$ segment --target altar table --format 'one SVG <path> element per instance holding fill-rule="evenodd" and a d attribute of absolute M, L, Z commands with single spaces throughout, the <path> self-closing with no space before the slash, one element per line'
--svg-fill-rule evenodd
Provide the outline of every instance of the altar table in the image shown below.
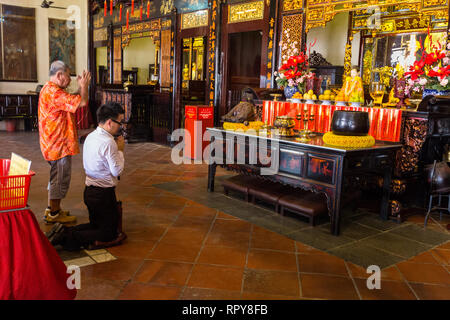
<path fill-rule="evenodd" d="M 373 147 L 365 148 L 348 148 L 329 146 L 323 142 L 321 133 L 307 142 L 298 142 L 293 138 L 271 137 L 260 136 L 254 134 L 226 131 L 220 128 L 208 128 L 207 131 L 211 138 L 211 150 L 208 175 L 208 191 L 213 193 L 216 168 L 219 163 L 227 169 L 288 185 L 310 191 L 324 193 L 327 199 L 327 205 L 331 222 L 331 233 L 339 236 L 340 226 L 340 210 L 342 199 L 342 191 L 344 179 L 351 176 L 359 176 L 371 173 L 381 174 L 384 178 L 380 212 L 380 217 L 385 220 L 388 218 L 388 209 L 391 175 L 396 152 L 403 145 L 396 143 L 377 141 Z M 273 166 L 274 170 L 270 175 L 261 175 L 261 169 Z M 264 164 L 261 154 L 266 154 L 272 160 L 268 163 Z M 245 162 L 238 163 L 238 155 L 245 154 Z"/>

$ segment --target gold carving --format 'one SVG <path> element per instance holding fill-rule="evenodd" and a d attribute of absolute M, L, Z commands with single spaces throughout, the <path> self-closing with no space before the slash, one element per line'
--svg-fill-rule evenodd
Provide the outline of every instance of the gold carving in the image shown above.
<path fill-rule="evenodd" d="M 198 11 L 184 14 L 181 15 L 181 29 L 197 28 L 198 27 L 207 26 L 208 24 L 208 10 L 202 10 Z"/>
<path fill-rule="evenodd" d="M 171 27 L 171 20 L 169 19 L 167 20 L 163 20 L 161 23 L 161 28 L 166 29 Z"/>
<path fill-rule="evenodd" d="M 303 8 L 303 0 L 284 0 L 283 3 L 283 11 L 286 11 L 299 10 Z"/>
<path fill-rule="evenodd" d="M 94 31 L 93 38 L 94 42 L 99 41 L 106 41 L 108 38 L 107 32 L 107 28 L 103 28 L 99 29 L 95 29 Z M 120 32 L 120 29 L 119 30 Z"/>
<path fill-rule="evenodd" d="M 170 14 L 174 7 L 174 0 L 162 0 L 160 10 L 161 14 L 165 15 Z"/>
<path fill-rule="evenodd" d="M 281 59 L 282 62 L 288 59 L 287 54 L 288 48 L 284 49 L 283 48 L 287 43 L 287 47 L 288 46 L 296 41 L 297 41 L 296 47 L 300 53 L 301 52 L 302 36 L 303 14 L 297 14 L 293 15 L 289 15 L 283 16 L 282 25 L 282 38 L 283 46 L 281 49 Z M 288 41 L 285 30 L 289 33 L 289 38 L 290 44 Z"/>
<path fill-rule="evenodd" d="M 241 4 L 229 5 L 229 10 L 228 23 L 233 23 L 264 19 L 263 18 L 264 12 L 264 1 L 254 1 L 256 2 L 243 3 Z"/>

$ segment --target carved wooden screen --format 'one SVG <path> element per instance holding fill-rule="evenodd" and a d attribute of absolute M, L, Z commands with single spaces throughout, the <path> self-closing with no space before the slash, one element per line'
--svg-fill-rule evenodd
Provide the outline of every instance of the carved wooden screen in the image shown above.
<path fill-rule="evenodd" d="M 171 70 L 170 66 L 171 60 L 171 30 L 170 29 L 166 30 L 162 30 L 161 33 L 161 79 L 161 87 L 167 87 L 167 88 L 171 86 L 171 76 L 170 72 Z"/>
<path fill-rule="evenodd" d="M 118 36 L 114 35 L 114 49 L 113 53 L 114 69 L 114 83 L 118 84 L 122 83 L 122 52 L 121 39 L 120 35 Z"/>

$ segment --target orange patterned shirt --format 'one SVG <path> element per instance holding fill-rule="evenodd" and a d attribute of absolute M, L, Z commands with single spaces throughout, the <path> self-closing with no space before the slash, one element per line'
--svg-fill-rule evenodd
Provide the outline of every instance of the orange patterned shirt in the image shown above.
<path fill-rule="evenodd" d="M 79 153 L 79 147 L 77 139 L 77 132 L 74 118 L 74 114 L 81 101 L 81 95 L 73 95 L 68 93 L 55 84 L 49 81 L 45 84 L 40 93 L 38 111 L 40 142 L 41 151 L 46 161 L 52 161 L 57 160 L 69 155 L 75 155 Z"/>

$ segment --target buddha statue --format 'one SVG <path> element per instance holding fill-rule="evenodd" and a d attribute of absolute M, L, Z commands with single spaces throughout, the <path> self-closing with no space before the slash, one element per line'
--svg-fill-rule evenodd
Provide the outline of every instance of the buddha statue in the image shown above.
<path fill-rule="evenodd" d="M 357 68 L 352 68 L 350 76 L 346 77 L 344 84 L 339 95 L 344 97 L 345 101 L 356 102 L 363 102 L 364 100 L 363 83 L 361 77 L 359 76 Z"/>

